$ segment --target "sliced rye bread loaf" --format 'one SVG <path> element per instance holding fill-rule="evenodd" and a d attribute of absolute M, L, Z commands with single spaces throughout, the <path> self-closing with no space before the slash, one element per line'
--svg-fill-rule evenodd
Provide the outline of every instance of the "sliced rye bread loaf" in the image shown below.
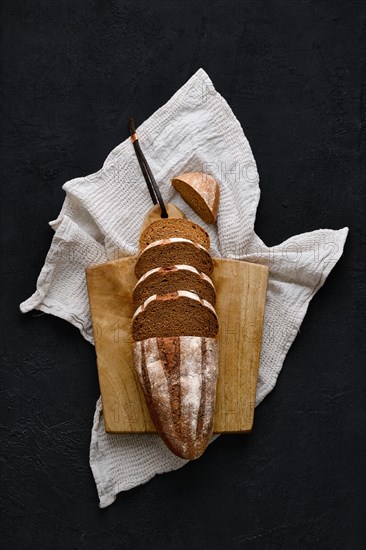
<path fill-rule="evenodd" d="M 139 341 L 148 338 L 154 337 L 177 336 L 198 336 L 214 338 L 218 332 L 218 321 L 216 312 L 213 306 L 207 301 L 201 298 L 195 293 L 183 290 L 178 291 L 163 295 L 152 295 L 140 306 L 136 310 L 132 319 L 132 336 L 135 341 Z"/>
<path fill-rule="evenodd" d="M 201 245 L 185 238 L 178 238 L 174 237 L 156 241 L 151 243 L 139 254 L 135 266 L 135 274 L 138 280 L 147 272 L 158 267 L 168 267 L 179 264 L 189 265 L 211 277 L 213 270 L 213 261 L 208 251 Z"/>
<path fill-rule="evenodd" d="M 218 342 L 212 338 L 189 336 L 152 338 L 136 342 L 133 346 L 134 363 L 151 417 L 158 432 L 167 446 L 174 454 L 189 460 L 195 459 L 202 455 L 212 437 L 216 395 L 216 388 L 218 372 Z"/>
<path fill-rule="evenodd" d="M 190 220 L 183 218 L 168 218 L 164 219 L 159 219 L 149 224 L 142 232 L 139 239 L 139 251 L 143 250 L 150 244 L 156 241 L 170 238 L 179 237 L 188 239 L 199 244 L 209 251 L 210 247 L 210 239 L 208 234 L 202 227 Z"/>
<path fill-rule="evenodd" d="M 191 173 L 184 173 L 177 176 L 172 179 L 172 185 L 180 194 L 185 201 L 206 223 L 211 224 L 215 222 L 217 217 L 220 197 L 220 190 L 219 185 L 213 177 L 207 174 L 199 172 L 193 172 Z"/>
<path fill-rule="evenodd" d="M 161 295 L 179 290 L 186 290 L 195 292 L 201 298 L 205 299 L 213 305 L 215 304 L 216 295 L 215 288 L 212 281 L 208 276 L 189 265 L 176 265 L 168 267 L 159 267 L 150 270 L 141 277 L 134 287 L 132 295 L 133 304 L 135 309 L 145 301 L 150 296 L 156 294 Z"/>

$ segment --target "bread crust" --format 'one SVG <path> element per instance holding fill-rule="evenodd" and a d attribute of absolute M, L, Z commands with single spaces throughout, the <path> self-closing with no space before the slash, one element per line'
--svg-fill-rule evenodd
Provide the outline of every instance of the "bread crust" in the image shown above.
<path fill-rule="evenodd" d="M 174 188 L 180 193 L 182 197 L 189 205 L 206 223 L 211 224 L 216 221 L 218 213 L 220 196 L 220 188 L 218 183 L 211 175 L 200 172 L 190 172 L 181 174 L 173 178 L 171 182 Z"/>
<path fill-rule="evenodd" d="M 133 346 L 134 361 L 139 380 L 142 387 L 151 417 L 158 432 L 170 450 L 176 455 L 189 460 L 195 459 L 202 455 L 210 440 L 213 432 L 213 421 L 215 408 L 218 371 L 218 341 L 212 338 L 189 336 L 175 336 L 177 337 L 151 338 L 137 342 Z"/>

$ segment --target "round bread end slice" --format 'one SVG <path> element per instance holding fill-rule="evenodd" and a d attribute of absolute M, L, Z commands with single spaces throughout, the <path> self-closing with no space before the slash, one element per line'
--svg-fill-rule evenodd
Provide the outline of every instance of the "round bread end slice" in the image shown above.
<path fill-rule="evenodd" d="M 220 189 L 218 182 L 211 176 L 205 173 L 197 172 L 184 173 L 177 176 L 172 179 L 172 185 L 180 194 L 185 201 L 207 224 L 211 224 L 216 221 L 219 207 Z"/>

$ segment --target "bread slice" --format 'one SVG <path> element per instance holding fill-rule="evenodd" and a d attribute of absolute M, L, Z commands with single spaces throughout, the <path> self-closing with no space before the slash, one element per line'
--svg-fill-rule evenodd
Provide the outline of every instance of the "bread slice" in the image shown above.
<path fill-rule="evenodd" d="M 179 290 L 186 290 L 195 292 L 201 298 L 205 299 L 213 305 L 215 304 L 216 294 L 212 280 L 208 276 L 189 265 L 176 265 L 168 267 L 159 267 L 150 270 L 141 277 L 133 289 L 132 296 L 133 304 L 135 309 L 145 301 L 150 296 L 154 294 L 162 295 L 171 292 Z"/>
<path fill-rule="evenodd" d="M 213 432 L 213 424 L 216 400 L 216 389 L 218 373 L 218 342 L 213 338 L 190 336 L 151 338 L 136 342 L 133 346 L 134 364 L 151 417 L 158 432 L 169 449 L 175 454 L 186 459 L 195 459 L 202 455 L 210 440 Z"/>
<path fill-rule="evenodd" d="M 213 177 L 207 174 L 199 172 L 193 172 L 191 173 L 184 173 L 177 176 L 172 179 L 172 185 L 180 194 L 187 203 L 206 223 L 211 224 L 215 222 L 217 217 L 219 204 L 220 192 L 219 184 Z"/>
<path fill-rule="evenodd" d="M 213 261 L 208 251 L 201 245 L 185 238 L 174 238 L 176 237 L 156 241 L 148 245 L 140 254 L 137 259 L 135 266 L 135 272 L 137 279 L 140 279 L 144 274 L 152 269 L 160 267 L 168 267 L 179 264 L 190 265 L 209 276 L 211 276 L 213 269 Z"/>
<path fill-rule="evenodd" d="M 167 218 L 165 219 L 159 219 L 154 221 L 144 229 L 140 235 L 139 242 L 139 251 L 141 251 L 154 241 L 170 238 L 179 237 L 188 239 L 201 245 L 208 251 L 210 248 L 210 239 L 208 233 L 199 225 L 185 218 Z"/>
<path fill-rule="evenodd" d="M 146 228 L 146 227 L 156 220 L 161 219 L 161 209 L 159 203 L 150 208 L 146 215 L 140 230 L 140 235 Z M 166 203 L 165 205 L 169 218 L 186 218 L 185 214 L 173 203 Z"/>
<path fill-rule="evenodd" d="M 216 337 L 218 330 L 218 323 L 216 311 L 212 305 L 207 301 L 201 298 L 195 293 L 183 290 L 178 291 L 163 295 L 152 295 L 140 306 L 136 310 L 132 319 L 132 336 L 135 341 L 139 341 L 150 337 L 182 336 L 187 335 L 191 336 Z"/>

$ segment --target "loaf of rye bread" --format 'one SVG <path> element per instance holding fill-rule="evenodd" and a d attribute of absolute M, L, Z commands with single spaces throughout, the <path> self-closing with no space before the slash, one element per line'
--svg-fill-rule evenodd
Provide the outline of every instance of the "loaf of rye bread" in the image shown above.
<path fill-rule="evenodd" d="M 154 425 L 167 446 L 175 454 L 186 459 L 195 459 L 202 455 L 208 444 L 213 432 L 213 424 L 216 396 L 216 387 L 218 371 L 218 342 L 213 338 L 190 336 L 173 336 L 175 337 L 151 338 L 136 342 L 133 346 L 134 363 Z"/>
<path fill-rule="evenodd" d="M 174 237 L 156 241 L 148 245 L 138 256 L 135 266 L 135 274 L 138 280 L 147 272 L 154 268 L 169 267 L 179 264 L 190 265 L 209 276 L 211 276 L 213 269 L 213 261 L 208 251 L 201 245 L 186 238 L 178 238 Z"/>
<path fill-rule="evenodd" d="M 190 220 L 183 218 L 168 218 L 164 219 L 159 219 L 154 221 L 145 228 L 140 235 L 139 242 L 139 251 L 143 250 L 150 244 L 156 241 L 176 237 L 183 237 L 201 245 L 209 252 L 210 246 L 210 239 L 208 234 L 202 227 Z"/>
<path fill-rule="evenodd" d="M 168 267 L 159 267 L 150 270 L 141 277 L 134 287 L 132 294 L 132 300 L 135 309 L 153 294 L 157 294 L 161 295 L 178 290 L 186 290 L 195 292 L 199 297 L 208 301 L 213 305 L 215 304 L 216 295 L 215 288 L 211 279 L 206 274 L 201 272 L 189 265 L 176 265 Z"/>
<path fill-rule="evenodd" d="M 178 191 L 182 197 L 191 207 L 206 223 L 211 224 L 215 222 L 217 217 L 219 205 L 220 193 L 219 185 L 213 177 L 205 173 L 196 172 L 184 173 L 177 176 L 172 179 L 172 186 Z"/>
<path fill-rule="evenodd" d="M 217 334 L 218 330 L 218 323 L 216 311 L 212 305 L 207 301 L 201 298 L 195 293 L 183 290 L 177 291 L 162 295 L 152 295 L 140 306 L 136 310 L 132 319 L 132 335 L 134 340 L 137 341 L 153 337 L 176 336 L 185 335 L 210 337 L 214 338 Z"/>
<path fill-rule="evenodd" d="M 135 273 L 138 280 L 133 291 L 133 303 L 136 308 L 132 321 L 134 363 L 154 425 L 162 438 L 171 451 L 182 458 L 191 459 L 197 458 L 204 452 L 212 435 L 216 396 L 216 388 L 218 368 L 218 319 L 213 305 L 215 301 L 215 290 L 210 277 L 213 271 L 213 262 L 209 253 L 210 243 L 209 236 L 203 228 L 184 218 L 168 218 L 154 221 L 140 232 L 139 253 L 135 266 Z"/>

